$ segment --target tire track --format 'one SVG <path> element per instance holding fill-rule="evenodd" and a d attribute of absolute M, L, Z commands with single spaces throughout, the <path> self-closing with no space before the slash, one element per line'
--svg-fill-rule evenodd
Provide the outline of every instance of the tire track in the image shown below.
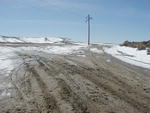
<path fill-rule="evenodd" d="M 29 68 L 28 71 L 32 73 L 32 74 L 35 78 L 39 85 L 39 89 L 40 88 L 42 92 L 44 97 L 43 97 L 46 104 L 47 112 L 60 112 L 56 102 L 55 96 L 54 98 L 49 92 L 49 90 L 45 83 L 41 78 L 40 76 L 37 72 L 33 67 Z"/>
<path fill-rule="evenodd" d="M 111 85 L 107 85 L 99 83 L 96 84 L 98 84 L 102 86 L 103 86 L 104 89 L 110 89 L 106 91 L 108 91 L 112 92 L 110 93 L 119 97 L 123 100 L 130 104 L 132 106 L 137 109 L 141 112 L 142 112 L 146 113 L 150 111 L 150 107 L 148 106 L 150 99 L 149 97 L 145 96 L 135 92 L 133 94 L 129 94 L 129 93 L 125 91 L 130 91 L 130 89 L 131 87 L 120 79 L 116 77 L 115 78 L 111 72 L 109 72 L 111 73 L 106 75 L 112 78 L 112 80 L 116 80 L 121 84 L 117 87 L 121 87 L 120 86 L 123 88 L 117 88 L 121 90 L 117 90 L 113 88 L 114 86 L 112 85 L 114 83 L 112 82 L 112 84 L 110 84 L 111 83 L 111 81 L 110 81 L 106 83 Z M 89 57 L 92 62 L 94 63 L 96 67 L 100 68 L 102 66 L 98 66 L 100 65 L 98 64 L 96 59 L 93 58 L 95 58 L 92 53 L 88 52 L 91 54 L 88 54 Z M 97 80 L 92 81 L 95 82 L 95 84 Z M 135 90 L 131 89 L 132 92 Z"/>
<path fill-rule="evenodd" d="M 30 101 L 28 97 L 24 92 L 23 89 L 19 86 L 20 82 L 19 85 L 16 80 L 17 79 L 13 77 L 15 76 L 16 78 L 18 75 L 18 73 L 22 67 L 24 67 L 22 63 L 21 66 L 18 67 L 13 70 L 10 76 L 11 77 L 11 81 L 15 89 L 16 94 L 17 94 L 15 98 L 18 104 L 19 103 L 23 104 L 19 107 L 19 105 L 14 108 L 11 108 L 15 111 L 20 112 L 29 112 L 33 110 L 33 108 L 36 113 L 36 110 L 34 108 L 36 108 L 32 105 L 28 103 L 30 103 Z M 24 105 L 25 105 L 25 106 L 21 108 L 22 105 L 23 106 Z"/>
<path fill-rule="evenodd" d="M 68 73 L 73 74 L 74 72 L 74 74 L 78 73 L 79 74 L 85 78 L 96 84 L 99 88 L 104 88 L 102 89 L 108 92 L 117 98 L 119 98 L 123 101 L 127 102 L 130 106 L 133 106 L 133 108 L 137 109 L 141 112 L 146 112 L 150 111 L 150 109 L 146 103 L 146 101 L 147 101 L 147 104 L 149 102 L 148 99 L 143 100 L 144 98 L 137 95 L 136 92 L 132 94 L 127 94 L 125 90 L 129 91 L 128 87 L 127 89 L 124 89 L 126 84 L 121 84 L 117 81 L 118 84 L 116 84 L 112 81 L 111 80 L 103 79 L 99 76 L 99 72 L 98 74 L 96 70 L 95 72 L 95 69 L 89 68 L 84 68 L 86 67 L 82 68 L 82 69 L 76 66 L 72 66 L 71 69 L 69 64 L 67 67 L 67 63 L 63 64 L 64 63 L 60 64 L 57 65 L 60 65 L 66 69 L 68 68 L 67 74 Z M 82 65 L 81 67 L 83 67 Z M 107 76 L 106 74 L 105 76 Z M 140 100 L 137 100 L 138 99 Z"/>
<path fill-rule="evenodd" d="M 61 91 L 60 93 L 62 98 L 68 102 L 71 103 L 74 112 L 81 112 L 85 113 L 89 112 L 90 107 L 91 108 L 89 104 L 88 104 L 89 102 L 85 99 L 80 96 L 72 90 L 72 89 L 66 82 L 65 80 L 60 77 L 59 78 L 59 74 L 63 71 L 57 71 L 55 70 L 53 66 L 54 66 L 55 64 L 52 66 L 51 64 L 51 66 L 47 64 L 42 60 L 43 61 L 39 61 L 39 63 L 43 66 L 40 68 L 44 68 L 47 73 L 49 73 L 49 75 L 53 76 L 58 81 L 58 85 L 61 87 Z M 59 66 L 58 68 L 60 69 Z M 72 83 L 73 85 L 73 82 Z M 94 109 L 93 110 L 94 112 Z"/>
<path fill-rule="evenodd" d="M 76 82 L 71 78 L 70 78 L 69 74 L 77 74 L 75 71 L 83 72 L 82 74 L 84 74 L 83 69 L 82 71 L 80 71 L 77 69 L 70 66 L 72 65 L 68 65 L 66 62 L 62 64 L 57 63 L 60 61 L 53 62 L 55 61 L 52 62 L 55 64 L 51 64 L 51 62 L 49 66 L 49 64 L 46 64 L 48 66 L 44 66 L 47 67 L 45 70 L 50 73 L 59 72 L 60 72 L 65 76 L 63 77 L 57 76 L 60 74 L 58 73 L 54 74 L 54 76 L 58 77 L 59 80 L 63 82 L 59 82 L 57 83 L 62 83 L 67 85 L 62 85 L 60 86 L 65 86 L 65 90 L 68 90 L 66 91 L 71 93 L 74 92 L 77 96 L 79 95 L 81 101 L 82 99 L 83 105 L 89 106 L 88 107 L 88 111 L 91 110 L 93 110 L 90 112 L 98 112 L 103 111 L 99 104 L 108 101 L 104 99 L 106 98 L 102 98 L 102 100 L 98 102 L 97 100 L 98 94 L 97 96 L 95 95 L 94 95 L 96 91 L 97 93 L 96 89 L 95 91 L 91 93 L 92 92 L 87 91 L 92 95 L 91 96 L 89 97 L 83 93 L 83 89 L 79 87 L 81 86 L 76 83 L 78 82 Z M 55 71 L 54 67 L 56 67 L 60 69 L 60 70 Z M 110 105 L 107 109 L 107 110 L 111 109 Z M 50 65 L 51 69 L 48 69 Z M 70 98 L 68 97 L 72 94 L 69 94 L 70 95 L 66 97 Z M 61 58 L 61 61 L 62 62 L 65 62 L 63 61 L 62 60 Z M 79 88 L 78 92 L 77 89 L 77 88 Z M 94 98 L 93 99 L 92 101 L 91 98 Z M 112 110 L 114 111 L 118 110 L 115 108 L 117 110 Z M 80 75 L 82 73 L 78 74 Z M 101 95 L 99 95 L 99 96 L 103 96 Z M 70 100 L 71 100 L 73 99 L 68 99 Z M 98 108 L 95 107 L 98 106 Z M 116 101 L 115 99 L 114 102 Z M 77 103 L 79 102 L 74 102 Z M 94 103 L 96 102 L 97 104 Z M 46 63 L 42 64 L 44 65 L 44 64 Z M 62 67 L 62 71 L 61 69 Z M 84 71 L 86 71 L 85 69 Z M 73 75 L 75 76 L 77 75 Z M 65 94 L 64 96 L 66 96 Z M 94 93 L 94 94 L 93 94 L 92 93 Z M 80 103 L 79 104 L 80 106 Z"/>
<path fill-rule="evenodd" d="M 27 86 L 29 79 L 23 79 L 22 83 L 26 83 L 20 87 L 31 88 L 32 94 L 28 90 L 29 94 L 25 94 L 23 90 L 20 90 L 24 97 L 30 95 L 37 97 L 33 99 L 35 103 L 34 104 L 39 112 L 45 111 L 50 112 L 86 112 L 84 113 L 91 112 L 102 112 L 102 109 L 98 109 L 102 103 L 103 106 L 105 101 L 109 103 L 105 104 L 111 108 L 103 108 L 109 112 L 113 111 L 118 112 L 117 109 L 123 108 L 122 112 L 131 112 L 129 108 L 134 112 L 146 113 L 150 111 L 149 102 L 150 98 L 142 93 L 138 92 L 139 91 L 134 90 L 132 86 L 127 84 L 123 79 L 119 78 L 121 73 L 114 74 L 112 70 L 106 69 L 106 64 L 102 64 L 102 66 L 98 63 L 96 58 L 91 52 L 91 55 L 87 55 L 87 59 L 93 63 L 95 67 L 90 67 L 80 61 L 72 59 L 71 57 L 66 57 L 60 56 L 56 58 L 51 61 L 50 59 L 38 56 L 32 55 L 34 56 L 25 56 L 32 60 L 25 61 L 27 69 L 27 71 L 31 73 L 26 75 L 31 76 L 30 81 L 31 85 Z M 105 93 L 109 94 L 107 96 L 111 97 L 115 100 L 111 100 L 114 107 L 116 107 L 115 109 L 111 106 L 108 100 L 102 100 L 96 97 L 104 98 L 99 96 L 103 96 L 97 93 L 98 89 L 102 89 Z M 93 88 L 94 90 L 90 89 L 84 92 L 83 87 L 87 88 L 89 84 L 85 81 L 89 81 L 90 85 L 93 84 L 99 88 Z M 121 105 L 115 104 L 115 102 L 119 104 L 119 100 L 125 104 L 126 109 Z M 73 62 L 78 65 L 69 64 L 66 59 Z M 27 100 L 26 104 L 32 105 Z M 79 76 L 79 80 L 75 78 Z M 33 65 L 32 62 L 36 62 Z M 40 104 L 40 100 L 44 100 L 41 102 Z M 84 80 L 82 84 L 80 83 Z M 35 89 L 39 89 L 38 91 Z M 92 95 L 88 95 L 88 93 Z M 43 109 L 39 110 L 43 107 Z"/>

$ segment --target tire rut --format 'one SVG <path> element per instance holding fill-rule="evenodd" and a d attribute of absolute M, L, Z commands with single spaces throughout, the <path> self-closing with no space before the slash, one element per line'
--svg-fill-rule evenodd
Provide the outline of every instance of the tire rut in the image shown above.
<path fill-rule="evenodd" d="M 92 112 L 100 112 L 97 107 L 104 100 L 99 100 L 98 96 L 102 96 L 100 94 L 96 93 L 95 94 L 96 90 L 101 89 L 107 93 L 117 101 L 118 99 L 129 106 L 134 109 L 133 112 L 139 112 L 146 113 L 150 111 L 149 104 L 149 102 L 150 98 L 142 93 L 135 91 L 132 86 L 127 84 L 125 81 L 118 77 L 121 77 L 120 73 L 116 74 L 116 75 L 108 69 L 103 68 L 106 66 L 102 66 L 97 63 L 96 57 L 94 57 L 91 52 L 91 55 L 87 55 L 87 57 L 94 65 L 94 67 L 89 67 L 85 65 L 81 62 L 77 60 L 75 60 L 70 57 L 64 57 L 60 56 L 60 57 L 52 61 L 52 60 L 42 57 L 38 56 L 26 56 L 32 59 L 36 62 L 36 65 L 32 65 L 32 63 L 28 62 L 26 63 L 27 69 L 27 71 L 31 73 L 30 76 L 32 77 L 30 82 L 31 86 L 26 86 L 31 88 L 32 91 L 34 96 L 39 97 L 41 97 L 35 93 L 36 87 L 40 89 L 39 93 L 44 95 L 42 96 L 44 101 L 43 101 L 45 109 L 49 112 L 85 112 L 83 113 Z M 88 81 L 92 84 L 99 88 L 93 90 L 88 90 L 87 92 L 91 94 L 88 98 L 87 94 L 84 95 L 84 93 L 83 89 L 79 89 L 81 88 L 81 84 L 78 84 L 78 83 L 73 76 L 77 76 L 84 77 L 80 79 L 82 83 L 82 79 Z M 38 111 L 43 112 L 39 110 L 42 105 L 39 104 L 40 99 L 35 98 L 35 105 L 38 110 Z M 76 65 L 70 65 L 66 60 L 66 59 L 72 62 L 78 64 Z M 25 98 L 24 93 L 20 89 L 22 95 L 21 96 Z M 123 112 L 129 112 L 131 111 L 123 109 Z M 116 104 L 113 105 L 117 105 L 114 107 L 120 107 Z M 115 100 L 111 100 L 114 102 L 115 104 Z M 88 85 L 84 83 L 85 86 Z M 131 73 L 130 70 L 129 73 Z"/>
<path fill-rule="evenodd" d="M 135 93 L 131 95 L 132 94 L 127 94 L 125 91 L 125 90 L 130 91 L 129 88 L 126 87 L 126 83 L 125 83 L 121 81 L 121 83 L 119 82 L 121 80 L 118 79 L 119 81 L 116 81 L 117 80 L 117 79 L 113 78 L 114 81 L 115 79 L 116 82 L 114 83 L 114 82 L 109 79 L 107 81 L 107 78 L 105 76 L 107 76 L 107 74 L 105 75 L 103 80 L 102 79 L 99 75 L 100 73 L 96 71 L 94 70 L 96 69 L 88 68 L 87 66 L 87 70 L 84 69 L 86 69 L 85 67 L 81 69 L 82 68 L 76 68 L 78 67 L 74 66 L 71 68 L 68 66 L 67 68 L 69 69 L 72 69 L 67 72 L 68 73 L 77 73 L 84 77 L 85 78 L 96 84 L 97 86 L 110 93 L 114 96 L 121 99 L 122 100 L 126 102 L 130 105 L 134 107 L 134 108 L 139 110 L 141 112 L 145 112 L 145 113 L 149 111 L 150 111 L 150 108 L 147 106 L 148 102 L 149 98 L 145 99 L 145 101 L 142 100 L 146 97 L 143 98 L 143 96 L 136 94 L 136 91 Z M 67 66 L 65 63 L 65 65 L 61 64 L 58 64 L 64 67 Z M 117 88 L 115 89 L 114 90 L 114 85 Z M 118 84 L 119 85 L 115 84 L 115 83 L 117 82 Z M 137 98 L 141 100 L 139 100 L 135 99 Z M 99 65 L 97 64 L 96 64 L 97 66 Z M 99 67 L 100 69 L 102 68 L 100 67 Z M 106 70 L 105 70 L 106 72 L 108 71 Z M 112 75 L 111 72 L 110 74 Z M 128 89 L 123 89 L 126 88 Z M 83 67 L 82 65 L 81 67 Z M 146 103 L 146 102 L 147 101 L 147 104 Z M 83 74 L 84 73 L 86 74 Z M 105 81 L 107 82 L 104 82 Z M 134 97 L 135 96 L 137 97 Z"/>
<path fill-rule="evenodd" d="M 45 83 L 41 78 L 39 74 L 37 72 L 33 67 L 31 67 L 27 70 L 30 72 L 31 72 L 33 77 L 35 77 L 35 78 L 38 83 L 41 90 L 44 95 L 44 97 L 43 97 L 46 104 L 46 107 L 48 111 L 46 112 L 60 112 L 58 107 L 57 104 L 55 97 L 50 94 L 49 91 L 49 90 Z"/>
<path fill-rule="evenodd" d="M 91 108 L 87 101 L 81 97 L 71 89 L 71 87 L 60 77 L 59 76 L 59 75 L 62 71 L 55 70 L 53 66 L 55 65 L 54 63 L 52 67 L 52 65 L 46 64 L 43 60 L 39 62 L 42 66 L 42 69 L 43 67 L 48 74 L 49 72 L 49 75 L 53 76 L 58 81 L 58 85 L 61 87 L 61 91 L 60 93 L 62 98 L 68 102 L 71 103 L 74 112 L 79 112 L 88 113 L 90 108 Z M 94 109 L 93 110 L 94 112 Z"/>
<path fill-rule="evenodd" d="M 106 90 L 108 88 L 109 90 L 107 91 L 111 91 L 112 94 L 116 95 L 121 98 L 121 99 L 125 101 L 135 108 L 139 110 L 141 112 L 142 112 L 146 113 L 150 111 L 150 109 L 148 105 L 149 103 L 150 98 L 141 94 L 136 92 L 134 89 L 127 84 L 117 77 L 112 75 L 114 74 L 110 72 L 108 71 L 110 70 L 106 70 L 106 72 L 109 72 L 107 75 L 108 76 L 114 81 L 118 80 L 117 81 L 120 88 L 120 86 L 122 87 L 117 90 L 114 89 L 111 85 L 107 85 L 99 83 L 99 84 L 103 85 Z M 94 63 L 97 68 L 98 68 L 102 67 L 98 65 L 100 64 L 98 64 L 96 59 L 93 58 L 95 58 L 91 52 L 91 55 L 89 55 L 89 59 Z M 128 92 L 132 91 L 134 93 L 132 94 L 131 94 L 125 91 L 130 91 Z M 110 81 L 108 82 L 107 83 L 107 84 L 112 82 Z M 95 81 L 96 83 L 96 80 Z"/>
<path fill-rule="evenodd" d="M 81 89 L 76 92 L 75 93 L 76 87 L 80 87 L 79 88 L 81 87 L 77 85 L 75 81 L 74 83 L 74 80 L 69 77 L 69 74 L 78 74 L 76 73 L 80 72 L 79 75 L 82 73 L 83 75 L 86 70 L 83 71 L 77 69 L 79 68 L 74 68 L 74 66 L 69 65 L 68 66 L 66 62 L 63 64 L 58 63 L 59 61 L 54 62 L 53 60 L 53 63 L 55 64 L 49 63 L 51 64 L 45 64 L 48 66 L 44 66 L 42 67 L 47 67 L 45 70 L 50 73 L 57 72 L 58 72 L 58 73 L 57 73 L 53 75 L 57 77 L 58 74 L 59 76 L 59 71 L 60 72 L 65 76 L 61 79 L 60 78 L 62 77 L 58 76 L 58 79 L 63 82 L 60 82 L 67 85 L 64 85 L 67 90 L 71 92 L 74 92 L 74 96 L 76 94 L 77 96 L 80 95 L 79 98 L 80 96 L 80 100 L 82 100 L 83 104 L 87 106 L 88 104 L 88 107 L 87 108 L 91 110 L 94 110 L 90 112 L 96 111 L 94 112 L 98 112 L 102 111 L 103 108 L 99 109 L 101 108 L 97 108 L 95 107 L 97 106 L 101 107 L 99 105 L 99 103 L 97 104 L 95 104 L 95 102 L 97 103 L 96 101 L 98 96 L 95 92 L 96 91 L 97 93 L 96 89 L 94 92 L 92 90 L 93 96 L 92 98 L 92 96 L 88 97 L 87 96 L 86 94 L 85 96 L 82 90 L 84 89 Z M 101 103 L 102 101 L 103 100 L 103 102 L 106 101 L 104 96 L 104 99 L 103 99 L 100 101 L 98 101 Z M 59 70 L 55 70 L 54 67 L 58 67 L 59 69 Z M 111 108 L 107 108 L 107 110 L 112 108 L 110 107 Z M 50 67 L 51 67 L 51 69 L 47 69 Z M 62 68 L 63 66 L 63 70 L 60 70 Z M 42 64 L 42 65 L 46 65 L 44 64 L 46 63 Z M 95 97 L 94 95 L 95 93 L 96 94 Z M 88 91 L 90 94 L 91 92 Z M 69 83 L 66 82 L 69 81 Z M 90 99 L 93 98 L 93 100 Z M 66 79 L 63 78 L 65 77 Z M 76 103 L 78 103 L 77 101 Z M 70 91 L 71 90 L 73 91 Z"/>

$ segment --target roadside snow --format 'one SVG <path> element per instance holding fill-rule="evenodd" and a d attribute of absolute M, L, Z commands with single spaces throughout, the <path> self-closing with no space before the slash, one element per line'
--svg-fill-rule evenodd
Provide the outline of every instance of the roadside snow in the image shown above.
<path fill-rule="evenodd" d="M 146 50 L 142 50 L 140 51 L 135 48 L 128 47 L 116 45 L 114 45 L 110 48 L 104 48 L 104 51 L 109 54 L 110 54 L 115 57 L 125 62 L 138 66 L 150 69 L 150 55 L 147 55 L 147 54 Z"/>

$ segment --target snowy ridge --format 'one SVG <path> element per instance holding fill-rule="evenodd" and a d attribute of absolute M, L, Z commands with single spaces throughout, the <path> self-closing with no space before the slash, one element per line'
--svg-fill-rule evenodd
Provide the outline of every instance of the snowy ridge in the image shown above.
<path fill-rule="evenodd" d="M 22 37 L 24 38 L 14 37 L 0 36 L 0 42 L 15 43 L 57 43 L 62 42 L 66 39 L 61 38 L 47 37 L 43 38 L 45 37 L 41 38 L 28 38 Z"/>

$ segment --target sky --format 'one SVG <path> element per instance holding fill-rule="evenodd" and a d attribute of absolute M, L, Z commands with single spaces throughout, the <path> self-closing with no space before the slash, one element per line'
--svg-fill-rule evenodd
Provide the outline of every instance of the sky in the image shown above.
<path fill-rule="evenodd" d="M 70 40 L 85 42 L 87 41 L 87 23 L 85 22 L 85 18 L 89 13 L 92 17 L 91 24 L 91 41 L 94 42 L 117 43 L 120 43 L 126 40 L 133 41 L 137 41 L 150 40 L 150 0 L 0 0 L 0 35 L 10 36 L 25 37 L 66 37 L 72 39 Z"/>

